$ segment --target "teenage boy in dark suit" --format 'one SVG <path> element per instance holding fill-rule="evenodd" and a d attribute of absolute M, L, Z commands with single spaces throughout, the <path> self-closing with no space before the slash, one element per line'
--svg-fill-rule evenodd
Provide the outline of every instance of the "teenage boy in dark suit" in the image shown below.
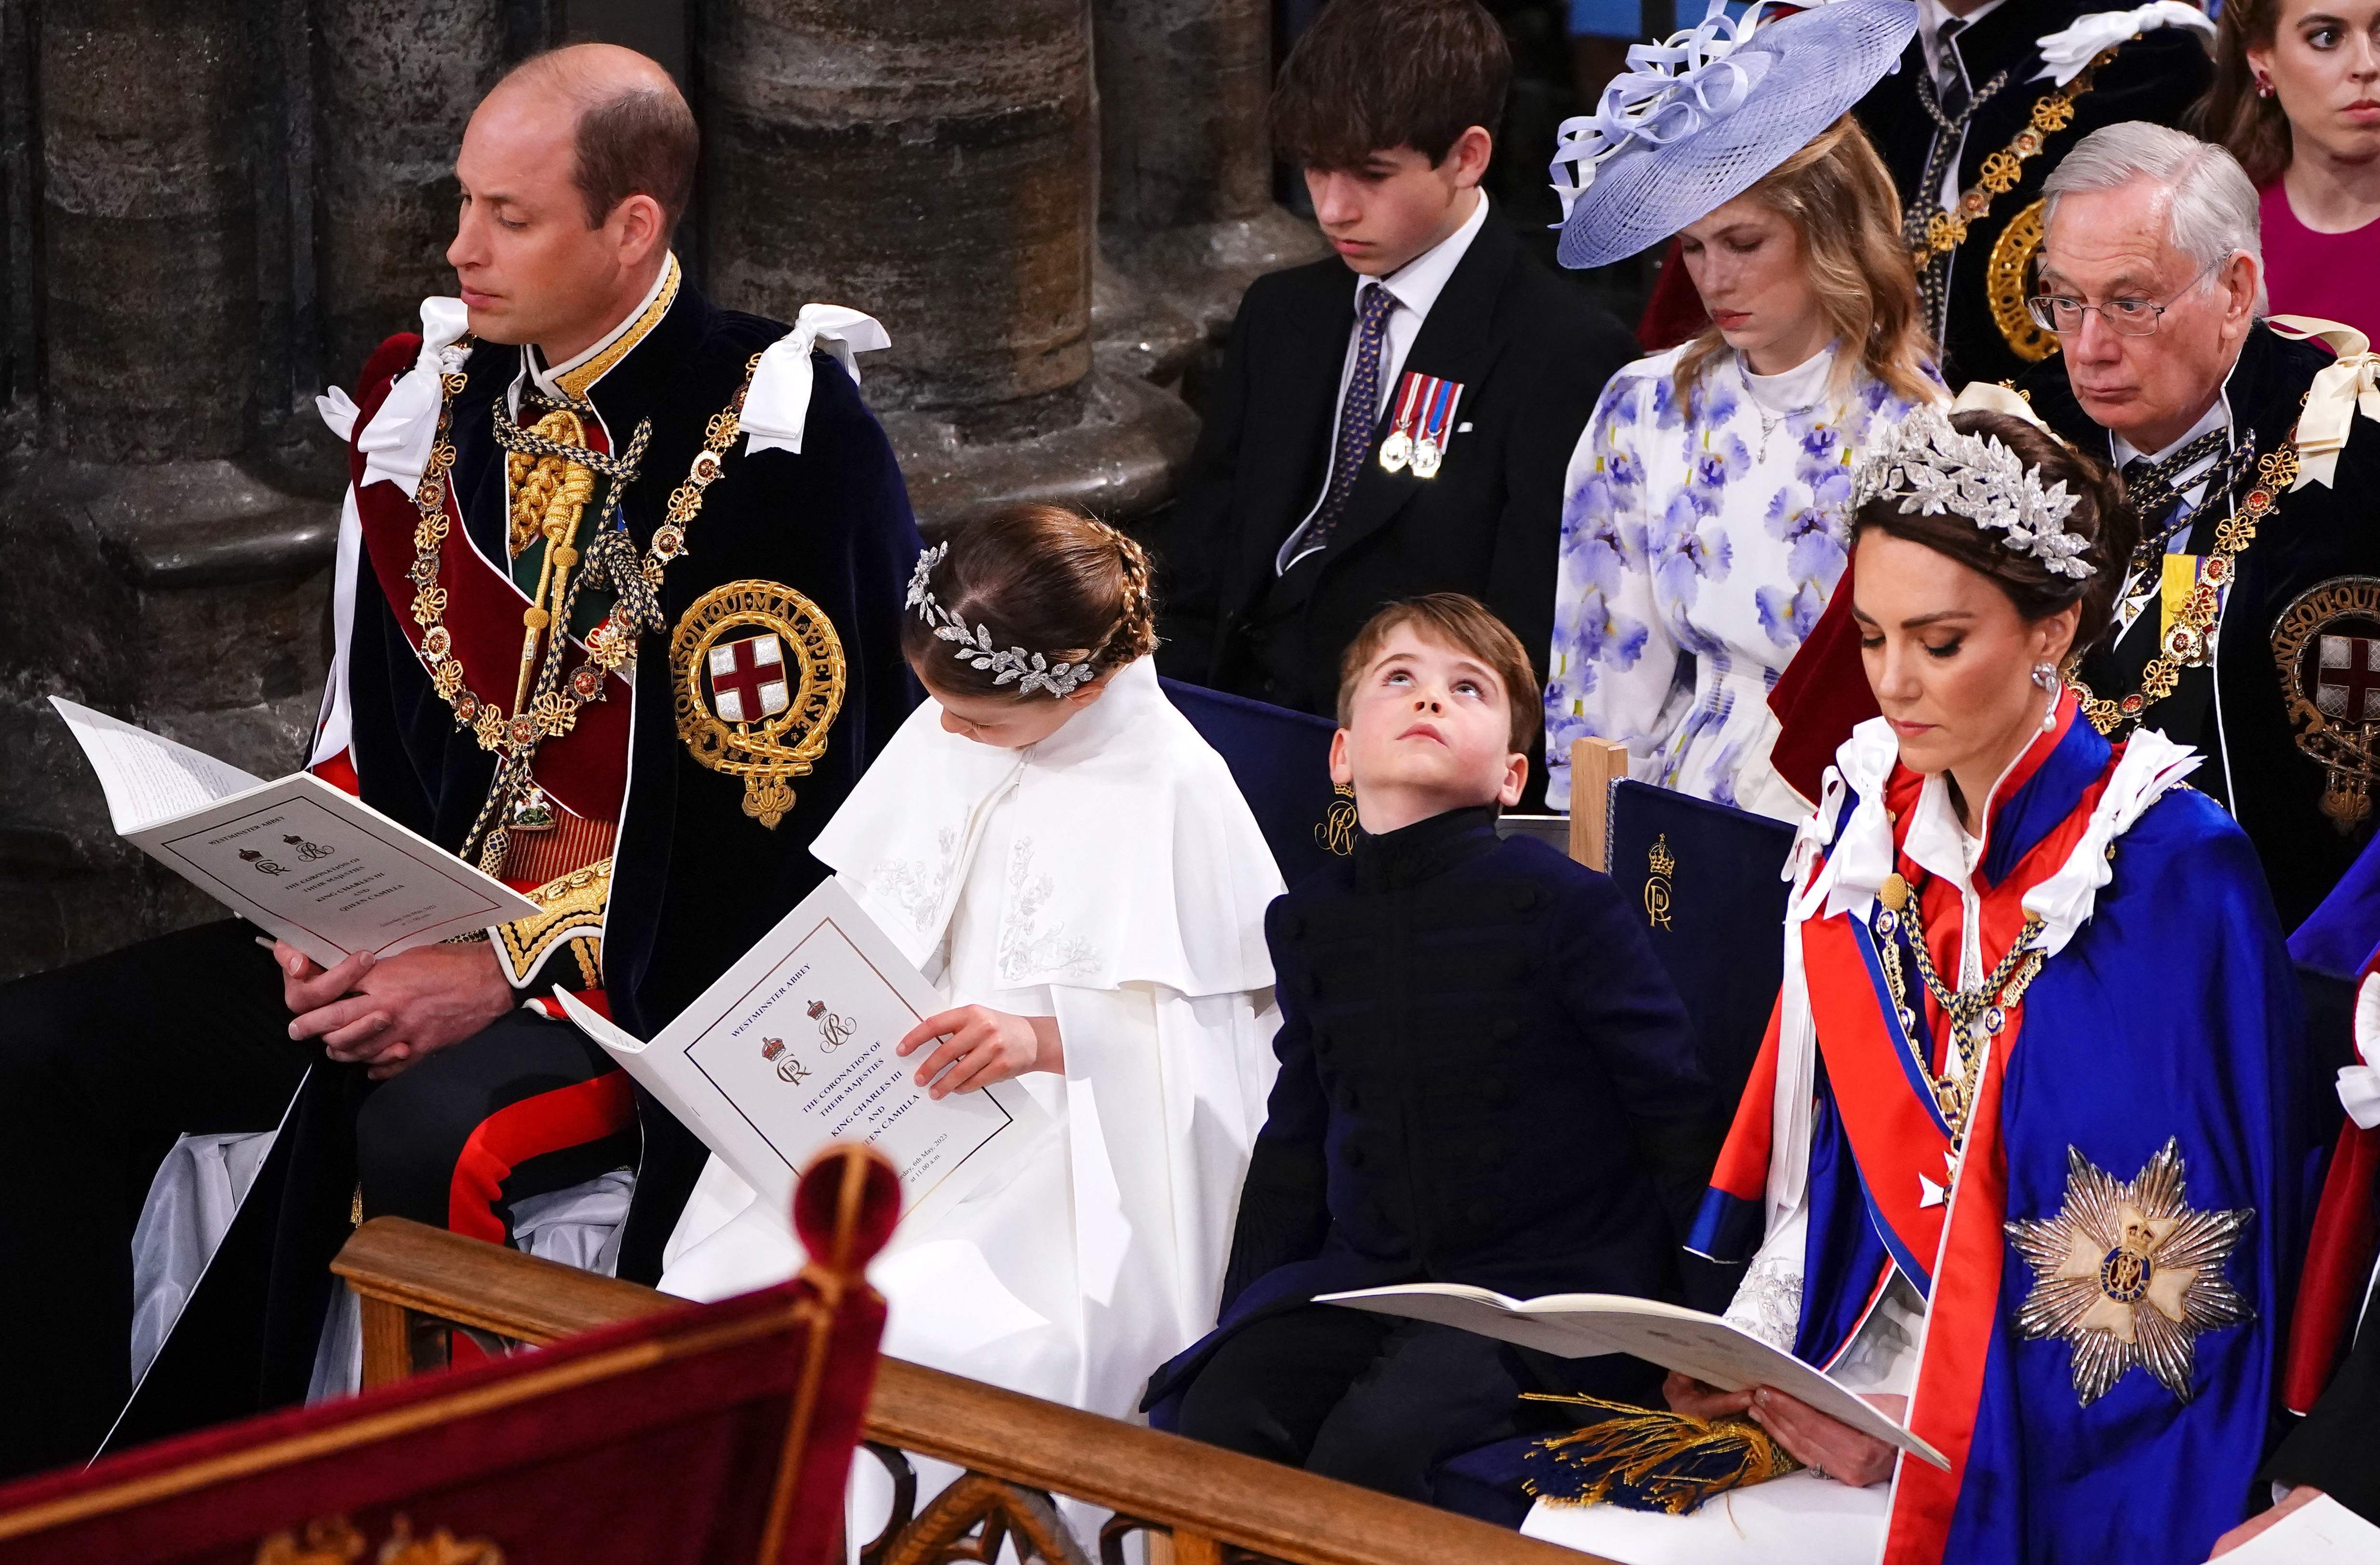
<path fill-rule="evenodd" d="M 1549 642 L 1563 479 L 1569 457 L 1605 380 L 1637 352 L 1621 324 L 1531 258 L 1480 189 L 1512 66 L 1502 31 L 1476 0 L 1332 0 L 1289 54 L 1275 91 L 1274 128 L 1279 150 L 1303 166 L 1318 221 L 1339 257 L 1261 277 L 1246 292 L 1171 537 L 1167 632 L 1160 665 L 1172 676 L 1326 716 L 1334 710 L 1341 652 L 1383 602 L 1435 590 L 1477 597 L 1541 660 Z"/>

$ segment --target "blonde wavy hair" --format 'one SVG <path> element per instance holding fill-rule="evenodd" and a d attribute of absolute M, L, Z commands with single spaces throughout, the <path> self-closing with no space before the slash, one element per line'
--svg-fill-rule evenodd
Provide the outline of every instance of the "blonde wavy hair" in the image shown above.
<path fill-rule="evenodd" d="M 1901 207 L 1889 173 L 1857 123 L 1847 114 L 1749 189 L 1744 196 L 1788 220 L 1799 237 L 1810 284 L 1835 342 L 1858 346 L 1858 354 L 1839 356 L 1829 387 L 1839 396 L 1849 387 L 1854 362 L 1907 401 L 1927 402 L 1938 394 L 1929 369 L 1934 346 L 1922 321 L 1912 253 L 1900 237 Z M 1691 395 L 1706 368 L 1727 346 L 1717 325 L 1707 326 L 1688 343 L 1677 365 L 1676 384 L 1682 403 Z"/>

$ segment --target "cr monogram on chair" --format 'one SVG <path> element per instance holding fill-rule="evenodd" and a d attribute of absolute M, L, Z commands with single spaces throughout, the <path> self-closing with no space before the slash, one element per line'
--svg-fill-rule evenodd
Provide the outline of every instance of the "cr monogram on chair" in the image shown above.
<path fill-rule="evenodd" d="M 706 768 L 745 779 L 744 811 L 772 830 L 795 803 L 789 779 L 808 775 L 823 754 L 846 686 L 845 657 L 836 631 L 824 613 L 798 591 L 763 579 L 725 583 L 698 598 L 678 623 L 670 653 L 677 732 L 695 759 Z"/>
<path fill-rule="evenodd" d="M 1650 928 L 1667 929 L 1670 928 L 1671 891 L 1675 860 L 1666 843 L 1666 833 L 1661 833 L 1647 854 L 1649 873 L 1643 891 L 1643 902 Z"/>
<path fill-rule="evenodd" d="M 1352 854 L 1358 819 L 1354 790 L 1350 784 L 1334 784 L 1335 796 L 1323 820 L 1313 829 L 1317 845 L 1336 855 L 1346 856 Z"/>

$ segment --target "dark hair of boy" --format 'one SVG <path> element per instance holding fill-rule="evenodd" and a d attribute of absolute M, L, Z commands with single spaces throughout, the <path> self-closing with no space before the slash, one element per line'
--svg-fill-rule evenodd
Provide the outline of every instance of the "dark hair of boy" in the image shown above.
<path fill-rule="evenodd" d="M 1366 670 L 1377 661 L 1395 629 L 1413 626 L 1421 637 L 1477 660 L 1498 679 L 1508 704 L 1511 721 L 1507 750 L 1524 753 L 1536 743 L 1543 720 L 1540 689 L 1528 653 L 1512 631 L 1474 598 L 1459 593 L 1431 593 L 1388 604 L 1365 625 L 1342 656 L 1337 717 L 1342 728 L 1350 722 L 1354 692 Z"/>
<path fill-rule="evenodd" d="M 1274 144 L 1281 156 L 1308 168 L 1360 168 L 1376 151 L 1410 147 L 1438 164 L 1466 128 L 1475 125 L 1494 132 L 1500 123 L 1513 63 L 1501 28 L 1476 0 L 1331 0 L 1292 48 L 1275 85 L 1272 115 Z"/>

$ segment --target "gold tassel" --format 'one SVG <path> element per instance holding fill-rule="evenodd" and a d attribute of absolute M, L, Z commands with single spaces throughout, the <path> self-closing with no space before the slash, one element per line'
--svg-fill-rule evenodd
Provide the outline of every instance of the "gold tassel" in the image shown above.
<path fill-rule="evenodd" d="M 1558 1504 L 1611 1503 L 1681 1516 L 1715 1494 L 1784 1475 L 1802 1466 L 1764 1428 L 1747 1417 L 1732 1416 L 1712 1422 L 1672 1412 L 1656 1412 L 1589 1396 L 1524 1393 L 1524 1400 L 1565 1403 L 1604 1411 L 1614 1415 L 1569 1434 L 1542 1439 L 1532 1448 L 1576 1481 L 1574 1491 L 1549 1493 L 1534 1475 L 1524 1480 L 1527 1493 Z"/>

